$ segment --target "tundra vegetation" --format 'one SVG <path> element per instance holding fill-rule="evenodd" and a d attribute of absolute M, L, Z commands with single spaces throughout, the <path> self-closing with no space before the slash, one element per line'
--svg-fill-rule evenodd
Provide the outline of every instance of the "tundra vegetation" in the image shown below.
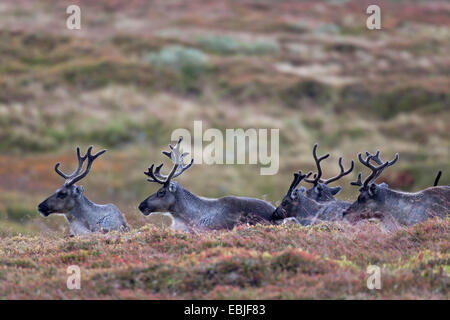
<path fill-rule="evenodd" d="M 179 176 L 176 181 L 196 194 L 216 198 L 231 194 L 262 198 L 274 204 L 285 195 L 293 171 L 312 172 L 316 167 L 310 148 L 316 142 L 331 155 L 326 163 L 338 163 L 338 158 L 353 159 L 357 151 L 379 148 L 386 154 L 401 153 L 402 161 L 379 176 L 377 184 L 387 183 L 392 190 L 416 192 L 431 186 L 433 177 L 442 169 L 441 187 L 450 184 L 450 80 L 448 76 L 450 19 L 446 1 L 386 1 L 381 31 L 367 31 L 365 24 L 367 16 L 359 1 L 221 1 L 190 0 L 186 2 L 150 1 L 78 1 L 82 11 L 82 30 L 66 30 L 64 21 L 67 2 L 45 0 L 20 0 L 1 0 L 0 11 L 0 297 L 8 297 L 221 297 L 424 298 L 447 297 L 449 221 L 432 220 L 390 233 L 370 223 L 359 231 L 327 222 L 323 231 L 316 226 L 307 231 L 300 226 L 256 226 L 193 236 L 158 228 L 171 224 L 170 218 L 160 215 L 142 216 L 136 205 L 149 194 L 149 185 L 142 177 L 142 164 L 156 163 L 174 128 L 191 128 L 194 120 L 202 120 L 205 128 L 280 128 L 280 169 L 277 175 L 260 178 L 258 165 L 194 165 L 187 175 Z M 60 178 L 52 172 L 55 161 L 61 161 L 65 167 L 77 167 L 72 150 L 77 144 L 84 149 L 91 145 L 110 150 L 83 181 L 92 202 L 116 204 L 134 230 L 121 234 L 94 235 L 88 239 L 62 239 L 69 233 L 67 221 L 61 216 L 40 217 L 35 207 L 60 184 Z M 79 262 L 90 281 L 81 283 L 86 290 L 67 292 L 65 267 Z M 386 275 L 382 291 L 366 291 L 364 278 L 367 264 L 378 264 Z M 340 179 L 339 186 L 347 186 L 333 197 L 353 203 L 360 191 L 347 185 L 364 166 L 356 161 L 355 170 Z M 329 165 L 324 171 L 327 178 L 339 173 L 338 166 Z"/>
<path fill-rule="evenodd" d="M 240 226 L 230 231 L 215 231 L 198 234 L 190 234 L 169 228 L 161 229 L 151 224 L 125 233 L 94 234 L 88 237 L 62 238 L 46 234 L 35 236 L 0 237 L 0 299 L 32 298 L 101 299 L 201 299 L 381 299 L 448 299 L 449 274 L 448 251 L 450 240 L 450 220 L 436 218 L 409 228 L 387 233 L 374 223 L 356 227 L 327 222 L 309 228 L 298 225 L 262 226 Z M 382 290 L 368 290 L 367 285 L 367 265 L 378 265 L 381 269 Z M 67 290 L 66 285 L 68 275 L 66 270 L 69 265 L 79 265 L 81 270 L 81 290 Z"/>

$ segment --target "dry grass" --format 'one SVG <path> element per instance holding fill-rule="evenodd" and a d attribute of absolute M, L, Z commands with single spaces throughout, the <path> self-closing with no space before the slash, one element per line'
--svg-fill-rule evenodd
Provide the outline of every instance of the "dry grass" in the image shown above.
<path fill-rule="evenodd" d="M 188 299 L 192 298 L 221 299 L 356 299 L 448 299 L 450 224 L 448 220 L 432 220 L 417 226 L 392 233 L 385 232 L 376 225 L 366 224 L 356 227 L 329 223 L 309 228 L 294 226 L 269 226 L 239 227 L 231 231 L 209 233 L 194 235 L 148 226 L 122 234 L 97 235 L 63 239 L 45 236 L 19 236 L 0 239 L 1 266 L 0 273 L 0 298 L 14 299 L 21 298 L 31 299 L 92 298 L 96 299 L 135 298 Z M 81 290 L 70 291 L 66 287 L 67 276 L 66 267 L 77 264 L 81 269 Z M 378 265 L 381 269 L 382 290 L 367 290 L 367 265 Z"/>

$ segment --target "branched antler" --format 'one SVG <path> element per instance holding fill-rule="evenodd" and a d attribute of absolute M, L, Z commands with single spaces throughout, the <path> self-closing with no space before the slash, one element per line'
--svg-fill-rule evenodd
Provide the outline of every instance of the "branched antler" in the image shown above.
<path fill-rule="evenodd" d="M 337 176 L 331 178 L 324 181 L 323 182 L 324 184 L 328 184 L 335 181 L 339 180 L 342 177 L 349 174 L 354 168 L 354 162 L 352 159 L 350 168 L 347 170 L 345 170 L 342 164 L 342 157 L 340 157 L 338 162 L 341 171 L 340 172 Z M 320 182 L 322 182 L 321 180 Z"/>
<path fill-rule="evenodd" d="M 338 161 L 341 172 L 336 176 L 325 180 L 321 179 L 322 174 L 322 170 L 320 164 L 321 161 L 329 157 L 329 154 L 327 154 L 318 158 L 317 155 L 317 148 L 318 144 L 315 144 L 313 150 L 313 156 L 316 163 L 317 169 L 317 173 L 314 174 L 314 179 L 305 179 L 306 182 L 314 184 L 315 186 L 319 183 L 329 184 L 330 183 L 338 180 L 342 177 L 348 174 L 353 170 L 354 166 L 354 162 L 352 159 L 350 168 L 347 170 L 344 169 L 342 162 L 342 157 L 340 157 Z"/>
<path fill-rule="evenodd" d="M 313 155 L 316 165 L 317 169 L 317 173 L 315 173 L 312 180 L 310 179 L 303 179 L 307 182 L 316 185 L 321 181 L 322 171 L 320 164 L 320 162 L 329 157 L 330 155 L 331 154 L 327 154 L 320 157 L 317 156 L 317 150 L 318 144 L 316 143 L 313 148 Z"/>
<path fill-rule="evenodd" d="M 369 155 L 372 161 L 373 160 L 376 164 L 380 165 L 384 164 L 383 163 L 379 157 L 380 153 L 380 152 L 378 149 L 377 152 L 374 154 L 369 153 L 371 152 L 366 151 L 366 156 L 368 159 Z"/>
<path fill-rule="evenodd" d="M 107 151 L 103 150 L 94 155 L 91 154 L 93 146 L 90 146 L 84 156 L 81 156 L 80 148 L 77 146 L 77 151 L 78 167 L 72 174 L 68 175 L 59 170 L 60 163 L 57 163 L 54 168 L 56 172 L 66 180 L 64 185 L 68 186 L 72 185 L 84 178 L 88 174 L 95 159 Z M 84 163 L 88 159 L 88 163 L 84 172 L 81 173 Z"/>
<path fill-rule="evenodd" d="M 149 177 L 149 179 L 147 179 L 147 181 L 152 182 L 156 182 L 160 184 L 164 184 L 165 182 L 166 181 L 159 180 L 155 175 L 153 171 L 154 165 L 153 163 L 148 169 L 148 171 L 143 173 Z M 162 167 L 162 163 L 161 165 L 156 168 L 158 168 Z"/>
<path fill-rule="evenodd" d="M 362 173 L 359 173 L 357 177 L 357 180 L 349 183 L 352 185 L 359 186 L 360 186 L 364 185 L 362 183 L 361 177 L 362 179 Z"/>
<path fill-rule="evenodd" d="M 356 182 L 351 182 L 352 185 L 361 186 L 363 190 L 368 188 L 369 184 L 374 183 L 375 181 L 386 168 L 393 165 L 398 161 L 399 157 L 398 153 L 396 153 L 394 158 L 390 161 L 382 162 L 379 156 L 379 151 L 374 155 L 366 151 L 366 159 L 363 159 L 361 152 L 358 154 L 358 158 L 361 163 L 372 171 L 370 175 L 361 183 L 361 173 L 358 174 L 358 178 Z M 369 162 L 372 160 L 379 165 L 375 166 Z"/>
<path fill-rule="evenodd" d="M 181 136 L 175 146 L 169 145 L 171 152 L 163 151 L 162 153 L 171 159 L 174 165 L 169 175 L 164 175 L 160 172 L 163 164 L 161 164 L 155 168 L 153 172 L 154 164 L 150 166 L 147 172 L 144 172 L 150 179 L 147 180 L 151 182 L 156 182 L 162 184 L 166 186 L 170 184 L 170 180 L 180 175 L 185 171 L 192 166 L 193 162 L 193 158 L 188 165 L 184 166 L 184 157 L 190 153 L 183 153 L 180 147 L 182 138 Z"/>
<path fill-rule="evenodd" d="M 370 155 L 370 160 L 374 161 L 376 164 L 381 165 L 383 164 L 383 161 L 379 158 L 380 152 L 378 149 L 375 154 L 371 154 L 370 152 L 366 151 L 366 155 L 368 159 Z M 379 171 L 377 175 L 373 178 L 373 181 L 375 181 L 379 176 L 382 172 L 382 171 L 383 170 Z"/>
<path fill-rule="evenodd" d="M 298 185 L 302 180 L 308 177 L 312 174 L 312 172 L 308 172 L 308 173 L 303 175 L 301 170 L 297 173 L 294 173 L 294 178 L 291 184 L 287 193 L 287 195 L 290 195 L 292 192 Z"/>

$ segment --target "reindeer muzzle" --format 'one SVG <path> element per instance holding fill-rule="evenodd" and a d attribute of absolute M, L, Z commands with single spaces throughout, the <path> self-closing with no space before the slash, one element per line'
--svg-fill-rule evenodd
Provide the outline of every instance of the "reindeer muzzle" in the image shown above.
<path fill-rule="evenodd" d="M 277 208 L 273 213 L 271 217 L 270 218 L 271 221 L 274 221 L 284 219 L 286 216 L 286 212 L 285 210 L 281 208 Z"/>
<path fill-rule="evenodd" d="M 147 201 L 143 201 L 139 206 L 138 208 L 141 212 L 143 215 L 148 216 L 152 211 L 148 206 L 146 202 Z"/>
<path fill-rule="evenodd" d="M 47 201 L 45 201 L 38 205 L 37 209 L 40 214 L 45 217 L 52 213 L 46 202 Z"/>

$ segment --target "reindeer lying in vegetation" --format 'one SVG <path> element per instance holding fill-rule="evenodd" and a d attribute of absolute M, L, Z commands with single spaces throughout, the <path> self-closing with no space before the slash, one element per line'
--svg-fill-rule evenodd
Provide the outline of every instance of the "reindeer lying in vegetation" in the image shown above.
<path fill-rule="evenodd" d="M 273 213 L 271 220 L 298 223 L 304 225 L 308 225 L 317 221 L 317 220 L 334 221 L 342 220 L 344 211 L 350 206 L 349 202 L 336 200 L 326 201 L 316 201 L 305 194 L 306 189 L 304 187 L 296 188 L 301 181 L 311 175 L 311 171 L 310 173 L 303 175 L 301 171 L 294 173 L 294 179 L 289 188 L 287 193 L 280 204 Z"/>
<path fill-rule="evenodd" d="M 275 208 L 269 203 L 259 199 L 242 197 L 228 196 L 216 199 L 210 199 L 196 196 L 172 180 L 180 175 L 193 165 L 193 158 L 188 165 L 184 166 L 184 157 L 189 153 L 183 153 L 180 149 L 180 144 L 183 138 L 180 138 L 175 146 L 169 145 L 171 151 L 167 152 L 163 151 L 163 154 L 170 158 L 173 163 L 173 168 L 167 176 L 160 173 L 163 163 L 155 168 L 153 163 L 145 174 L 149 177 L 148 181 L 161 184 L 162 186 L 157 192 L 146 199 L 139 205 L 139 209 L 144 215 L 148 215 L 153 212 L 162 212 L 167 211 L 171 213 L 175 219 L 176 225 L 185 226 L 183 229 L 213 230 L 214 229 L 230 229 L 245 219 L 249 219 L 248 222 L 253 222 L 269 220 Z"/>
<path fill-rule="evenodd" d="M 340 173 L 334 177 L 326 180 L 321 180 L 322 174 L 321 161 L 329 157 L 329 154 L 319 157 L 317 155 L 317 143 L 313 148 L 313 156 L 316 164 L 317 170 L 312 179 L 308 179 L 312 172 L 310 172 L 304 176 L 301 171 L 294 173 L 294 179 L 288 191 L 281 204 L 275 211 L 272 216 L 272 220 L 279 222 L 281 218 L 285 222 L 307 225 L 318 220 L 330 220 L 328 221 L 342 220 L 342 213 L 346 208 L 350 206 L 349 202 L 337 200 L 333 197 L 343 188 L 339 187 L 329 187 L 328 184 L 335 181 L 348 174 L 354 169 L 354 162 L 352 159 L 350 168 L 346 171 L 342 164 L 342 157 L 339 158 Z M 303 180 L 314 185 L 306 191 L 303 187 L 296 189 L 297 185 Z"/>
<path fill-rule="evenodd" d="M 329 157 L 330 153 L 320 157 L 317 156 L 317 150 L 318 144 L 316 143 L 313 148 L 313 155 L 316 165 L 317 169 L 317 173 L 314 174 L 313 179 L 304 178 L 304 181 L 313 184 L 313 187 L 312 187 L 306 191 L 306 196 L 314 200 L 320 202 L 333 201 L 337 200 L 333 197 L 342 189 L 340 186 L 334 187 L 328 187 L 328 184 L 338 180 L 344 176 L 349 174 L 353 170 L 354 166 L 354 162 L 352 159 L 350 168 L 346 172 L 342 164 L 342 157 L 340 157 L 338 162 L 341 172 L 337 176 L 324 180 L 321 179 L 322 175 L 322 171 L 320 163 L 323 160 Z"/>
<path fill-rule="evenodd" d="M 111 230 L 117 230 L 128 229 L 125 218 L 115 205 L 112 204 L 100 205 L 93 203 L 85 197 L 83 193 L 84 189 L 82 186 L 76 186 L 75 183 L 81 180 L 88 174 L 95 159 L 107 151 L 103 150 L 94 155 L 91 154 L 92 146 L 88 148 L 86 155 L 81 156 L 79 147 L 77 147 L 78 168 L 70 175 L 65 174 L 59 170 L 60 163 L 55 164 L 55 171 L 66 180 L 64 184 L 59 190 L 40 204 L 37 209 L 45 217 L 53 213 L 60 213 L 64 214 L 69 224 L 71 236 L 87 234 L 96 231 L 107 232 Z M 85 171 L 81 173 L 84 164 L 86 160 L 88 161 Z"/>
<path fill-rule="evenodd" d="M 399 158 L 397 153 L 392 161 L 382 162 L 379 157 L 379 151 L 374 155 L 366 152 L 366 159 L 363 159 L 362 155 L 358 153 L 358 158 L 360 162 L 371 170 L 371 174 L 362 182 L 360 172 L 356 181 L 350 184 L 360 187 L 360 193 L 357 200 L 344 212 L 344 218 L 351 222 L 355 222 L 365 219 L 378 218 L 385 226 L 390 227 L 399 225 L 404 226 L 410 226 L 436 216 L 443 217 L 448 216 L 450 212 L 450 186 L 433 186 L 419 192 L 413 193 L 402 192 L 390 189 L 387 184 L 383 183 L 378 185 L 375 182 L 384 170 L 397 162 Z M 439 174 L 434 183 L 437 185 L 441 174 Z M 378 166 L 373 165 L 371 161 L 377 164 Z"/>

